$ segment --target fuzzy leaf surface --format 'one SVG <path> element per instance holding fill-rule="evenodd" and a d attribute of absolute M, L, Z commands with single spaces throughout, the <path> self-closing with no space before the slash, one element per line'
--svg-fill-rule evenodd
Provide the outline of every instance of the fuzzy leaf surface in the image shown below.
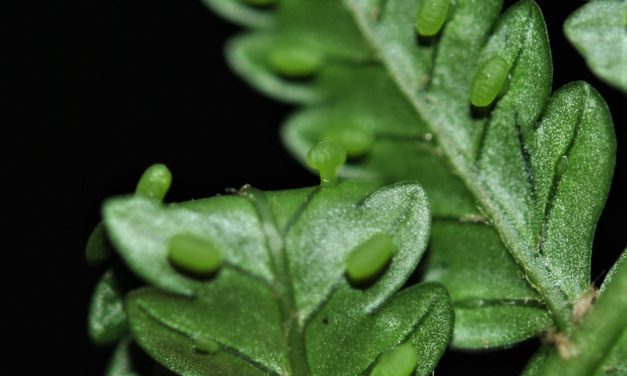
<path fill-rule="evenodd" d="M 458 0 L 439 35 L 427 40 L 416 35 L 414 24 L 419 1 L 387 0 L 360 0 L 330 1 L 284 0 L 275 7 L 275 25 L 236 38 L 227 49 L 227 57 L 236 71 L 257 88 L 281 100 L 306 104 L 305 108 L 294 114 L 287 122 L 282 135 L 289 150 L 302 162 L 309 147 L 327 136 L 329 129 L 355 128 L 374 133 L 374 141 L 367 153 L 350 161 L 340 173 L 347 177 L 391 181 L 411 178 L 422 182 L 433 205 L 435 242 L 445 244 L 449 239 L 437 240 L 438 233 L 463 238 L 469 231 L 436 231 L 438 218 L 484 224 L 472 243 L 449 242 L 459 248 L 436 257 L 454 259 L 469 249 L 490 248 L 494 254 L 510 255 L 498 259 L 496 269 L 509 270 L 505 292 L 497 297 L 487 294 L 492 289 L 477 289 L 478 283 L 456 284 L 453 274 L 431 273 L 433 281 L 442 278 L 454 297 L 489 302 L 463 314 L 461 305 L 456 305 L 458 317 L 475 317 L 459 321 L 455 345 L 471 348 L 510 345 L 554 325 L 564 330 L 571 330 L 570 315 L 574 303 L 588 287 L 591 246 L 594 230 L 608 191 L 614 164 L 615 142 L 611 119 L 603 99 L 588 85 L 577 81 L 551 93 L 552 66 L 545 24 L 538 6 L 532 1 L 520 1 L 503 13 L 501 0 Z M 289 80 L 274 72 L 263 57 L 271 53 L 276 40 L 297 36 L 303 40 L 313 39 L 329 25 L 332 31 L 341 19 L 341 41 L 350 41 L 343 50 L 335 50 L 327 38 L 320 38 L 315 44 L 303 43 L 300 48 L 319 51 L 326 58 L 318 73 L 306 80 Z M 511 65 L 507 88 L 489 110 L 472 108 L 468 94 L 471 81 L 481 64 L 498 55 Z M 318 22 L 299 26 L 285 21 L 296 17 L 298 6 L 308 7 L 309 18 Z M 503 317 L 520 317 L 520 310 L 533 316 L 528 326 L 509 326 Z M 480 282 L 488 271 L 475 262 L 467 262 L 468 274 Z M 489 247 L 481 246 L 481 237 L 493 230 Z M 535 306 L 523 307 L 506 303 L 526 301 Z M 327 13 L 316 13 L 317 6 L 326 7 Z M 264 81 L 279 85 L 270 91 Z"/>
<path fill-rule="evenodd" d="M 373 367 L 379 355 L 402 343 L 409 342 L 415 347 L 422 360 L 416 374 L 430 374 L 452 336 L 453 312 L 447 292 L 440 284 L 428 283 L 397 292 L 414 269 L 424 250 L 428 239 L 430 214 L 425 193 L 417 184 L 400 183 L 380 188 L 378 184 L 341 183 L 335 186 L 263 193 L 253 188 L 243 188 L 238 195 L 217 197 L 164 206 L 158 202 L 137 197 L 117 198 L 105 204 L 104 217 L 111 240 L 128 266 L 153 287 L 136 290 L 127 297 L 127 311 L 133 338 L 155 359 L 177 373 L 189 375 L 213 374 L 272 375 L 360 375 Z M 226 261 L 218 275 L 207 281 L 186 276 L 170 266 L 167 256 L 168 239 L 180 232 L 206 238 L 219 248 Z M 347 256 L 358 245 L 380 232 L 392 236 L 397 249 L 389 265 L 372 285 L 359 288 L 351 286 L 344 275 Z M 218 352 L 206 353 L 194 348 L 209 341 L 218 345 Z"/>
<path fill-rule="evenodd" d="M 119 276 L 114 269 L 110 269 L 102 276 L 93 293 L 90 305 L 88 319 L 88 332 L 93 342 L 100 344 L 110 344 L 119 340 L 128 331 L 126 317 L 124 307 L 124 287 Z"/>
<path fill-rule="evenodd" d="M 453 340 L 454 345 L 461 348 L 488 348 L 504 346 L 521 341 L 535 335 L 551 324 L 551 319 L 541 298 L 520 275 L 521 271 L 508 254 L 494 229 L 484 224 L 435 219 L 433 223 L 432 238 L 426 267 L 425 280 L 438 281 L 444 284 L 450 292 L 456 312 L 456 323 Z"/>
<path fill-rule="evenodd" d="M 627 93 L 627 1 L 621 0 L 601 0 L 587 3 L 571 14 L 564 24 L 564 31 L 567 38 L 585 59 L 588 66 L 597 76 L 609 84 Z"/>
<path fill-rule="evenodd" d="M 589 311 L 581 323 L 569 336 L 568 345 L 572 350 L 573 355 L 569 357 L 562 356 L 553 348 L 535 374 L 545 376 L 566 374 L 574 376 L 592 375 L 596 376 L 609 375 L 624 375 L 627 371 L 627 317 L 624 313 L 627 309 L 627 268 L 626 256 L 624 252 L 605 280 L 597 302 L 589 308 Z"/>
<path fill-rule="evenodd" d="M 137 369 L 133 356 L 131 347 L 132 345 L 132 341 L 130 337 L 125 337 L 119 341 L 110 359 L 105 372 L 105 376 L 140 376 L 141 374 Z"/>

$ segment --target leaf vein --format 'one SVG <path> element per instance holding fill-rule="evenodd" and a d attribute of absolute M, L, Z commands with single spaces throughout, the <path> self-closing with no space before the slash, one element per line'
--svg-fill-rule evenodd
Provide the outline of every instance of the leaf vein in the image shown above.
<path fill-rule="evenodd" d="M 514 123 L 518 141 L 519 145 L 519 148 L 522 159 L 527 180 L 531 193 L 532 199 L 535 201 L 537 195 L 536 193 L 537 189 L 535 176 L 531 159 L 532 157 L 530 153 L 520 125 L 519 117 L 518 112 L 515 112 L 514 117 Z"/>
<path fill-rule="evenodd" d="M 227 345 L 221 341 L 211 338 L 211 339 L 220 344 L 221 348 L 230 354 L 248 363 L 263 372 L 269 375 L 280 376 L 276 371 L 257 361 L 233 347 Z M 168 329 L 180 335 L 185 337 L 191 341 L 195 340 L 194 336 L 171 324 L 162 320 L 158 317 L 147 307 L 140 303 L 138 305 L 143 312 L 151 319 Z"/>

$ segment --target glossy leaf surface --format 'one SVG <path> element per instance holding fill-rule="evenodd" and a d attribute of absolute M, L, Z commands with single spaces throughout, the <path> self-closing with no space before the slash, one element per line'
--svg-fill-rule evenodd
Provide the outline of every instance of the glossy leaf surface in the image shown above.
<path fill-rule="evenodd" d="M 416 348 L 421 360 L 416 374 L 429 374 L 446 347 L 452 334 L 453 313 L 448 294 L 440 284 L 428 283 L 397 292 L 414 269 L 426 246 L 430 216 L 425 192 L 416 184 L 400 183 L 380 188 L 377 184 L 341 183 L 335 186 L 265 193 L 246 186 L 235 196 L 222 196 L 166 206 L 140 197 L 117 198 L 105 204 L 104 217 L 112 241 L 127 264 L 148 283 L 160 288 L 147 288 L 131 293 L 127 300 L 127 311 L 133 336 L 149 354 L 175 372 L 193 375 L 207 374 L 360 375 L 372 367 L 380 354 L 406 341 Z M 181 232 L 210 240 L 224 258 L 223 266 L 213 280 L 198 279 L 182 274 L 170 265 L 166 254 L 169 238 Z M 385 272 L 370 286 L 355 289 L 345 278 L 346 261 L 352 249 L 380 232 L 392 236 L 396 250 Z M 219 350 L 214 353 L 200 351 L 208 341 L 217 343 Z"/>

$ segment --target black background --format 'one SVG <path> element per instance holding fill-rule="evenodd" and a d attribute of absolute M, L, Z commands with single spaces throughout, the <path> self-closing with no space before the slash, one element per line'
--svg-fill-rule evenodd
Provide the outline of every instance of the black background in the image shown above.
<path fill-rule="evenodd" d="M 86 335 L 86 312 L 91 291 L 103 269 L 86 267 L 83 256 L 85 240 L 99 219 L 99 207 L 106 197 L 131 192 L 144 168 L 155 162 L 165 162 L 174 173 L 174 182 L 167 201 L 179 201 L 222 193 L 226 187 L 238 187 L 246 183 L 268 190 L 314 185 L 318 181 L 288 156 L 278 139 L 278 127 L 291 108 L 259 95 L 232 73 L 223 60 L 222 47 L 227 38 L 241 30 L 211 13 L 197 0 L 114 0 L 71 2 L 48 4 L 23 25 L 30 51 L 20 63 L 26 74 L 16 94 L 16 107 L 28 120 L 15 138 L 7 138 L 21 151 L 8 159 L 17 176 L 7 185 L 18 190 L 15 196 L 25 217 L 13 221 L 38 245 L 20 252 L 35 265 L 26 281 L 18 283 L 16 301 L 35 307 L 24 312 L 33 336 L 46 339 L 49 353 L 55 354 L 46 367 L 70 374 L 101 375 L 109 349 L 92 346 Z M 622 212 L 625 208 L 620 196 L 625 194 L 625 155 L 624 151 L 625 99 L 619 92 L 596 80 L 560 31 L 565 17 L 584 2 L 539 0 L 548 24 L 554 60 L 554 89 L 572 80 L 585 80 L 593 84 L 607 100 L 613 114 L 619 147 L 615 179 L 606 209 L 598 227 L 593 260 L 593 279 L 603 275 L 626 243 Z M 506 352 L 471 354 L 447 353 L 436 374 L 449 375 L 463 369 L 465 374 L 516 374 L 539 343 L 533 340 Z M 41 364 L 24 364 L 25 371 Z"/>

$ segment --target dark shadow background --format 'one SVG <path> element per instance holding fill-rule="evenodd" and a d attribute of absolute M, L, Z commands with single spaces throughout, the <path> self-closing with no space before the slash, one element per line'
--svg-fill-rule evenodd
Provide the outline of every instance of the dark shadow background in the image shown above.
<path fill-rule="evenodd" d="M 99 219 L 99 205 L 108 197 L 131 192 L 144 168 L 155 162 L 165 162 L 174 173 L 174 182 L 167 201 L 177 201 L 214 195 L 247 183 L 268 190 L 314 185 L 318 181 L 288 156 L 278 139 L 278 127 L 291 108 L 259 95 L 233 74 L 225 64 L 221 50 L 226 39 L 240 30 L 211 13 L 197 0 L 113 0 L 48 4 L 23 26 L 30 44 L 32 61 L 22 61 L 26 71 L 24 83 L 16 93 L 18 110 L 28 115 L 29 122 L 11 142 L 20 148 L 20 154 L 10 161 L 17 174 L 10 184 L 28 204 L 22 205 L 23 223 L 39 223 L 42 228 L 25 226 L 27 240 L 35 240 L 38 246 L 24 254 L 36 276 L 29 282 L 18 282 L 16 307 L 23 303 L 37 307 L 23 312 L 31 331 L 47 341 L 48 355 L 55 354 L 46 367 L 70 374 L 101 375 L 110 349 L 93 346 L 86 336 L 86 314 L 90 293 L 103 269 L 86 267 L 83 256 L 85 240 Z M 593 262 L 593 279 L 604 274 L 626 244 L 621 198 L 625 193 L 625 96 L 595 79 L 560 31 L 564 20 L 583 1 L 540 0 L 549 28 L 554 60 L 554 88 L 576 79 L 591 82 L 607 100 L 615 120 L 619 149 L 615 180 L 605 212 L 598 226 Z M 516 374 L 536 348 L 536 340 L 504 352 L 475 354 L 447 353 L 437 374 L 450 375 L 463 368 L 465 374 L 497 375 Z M 23 374 L 41 365 L 34 361 L 23 364 Z M 21 339 L 27 344 L 30 334 Z"/>

